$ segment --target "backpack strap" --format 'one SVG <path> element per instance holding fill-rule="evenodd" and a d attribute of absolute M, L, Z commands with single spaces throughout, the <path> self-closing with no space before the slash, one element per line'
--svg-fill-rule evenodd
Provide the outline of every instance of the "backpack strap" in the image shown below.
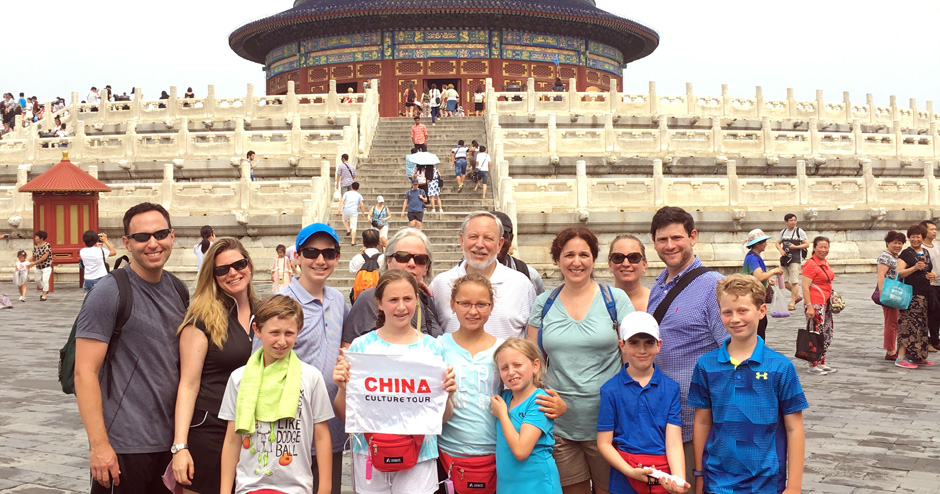
<path fill-rule="evenodd" d="M 653 315 L 657 322 L 661 324 L 666 312 L 673 301 L 681 292 L 687 286 L 695 279 L 702 274 L 712 270 L 704 266 L 700 266 L 686 273 L 666 295 L 656 308 Z"/>
<path fill-rule="evenodd" d="M 548 298 L 543 305 L 541 312 L 540 327 L 539 325 L 537 336 L 537 344 L 545 360 L 545 365 L 548 366 L 548 356 L 543 347 L 543 337 L 544 319 L 564 285 L 560 285 L 551 292 Z"/>
<path fill-rule="evenodd" d="M 526 277 L 531 279 L 529 267 L 521 260 L 513 257 L 514 269 L 519 272 L 525 275 Z"/>
<path fill-rule="evenodd" d="M 617 316 L 616 303 L 613 297 L 611 289 L 609 285 L 598 283 L 602 296 L 603 296 L 606 308 L 613 324 L 614 331 L 617 333 L 619 339 L 619 320 Z"/>

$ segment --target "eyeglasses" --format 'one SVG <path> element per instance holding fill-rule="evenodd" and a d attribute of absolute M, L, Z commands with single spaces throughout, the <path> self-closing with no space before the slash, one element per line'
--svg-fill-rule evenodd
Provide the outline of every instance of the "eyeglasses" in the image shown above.
<path fill-rule="evenodd" d="M 402 264 L 406 264 L 413 259 L 416 265 L 424 266 L 430 264 L 430 257 L 426 254 L 413 254 L 405 252 L 397 252 L 392 255 L 392 257 L 394 260 Z"/>
<path fill-rule="evenodd" d="M 643 255 L 637 252 L 633 252 L 628 254 L 616 253 L 612 253 L 609 257 L 609 261 L 615 264 L 622 264 L 626 258 L 631 264 L 637 264 L 644 260 Z"/>
<path fill-rule="evenodd" d="M 148 242 L 152 235 L 157 241 L 167 238 L 172 231 L 172 230 L 168 228 L 166 229 L 160 230 L 150 233 L 136 233 L 128 235 L 127 236 L 138 242 Z"/>
<path fill-rule="evenodd" d="M 479 302 L 475 304 L 467 301 L 455 301 L 454 303 L 464 311 L 469 311 L 472 307 L 476 308 L 478 312 L 483 312 L 488 310 L 492 307 L 492 303 Z"/>
<path fill-rule="evenodd" d="M 237 272 L 244 269 L 249 265 L 249 260 L 244 258 L 240 260 L 230 264 L 217 266 L 213 268 L 213 272 L 215 276 L 223 276 L 229 273 L 230 269 L 234 268 Z"/>
<path fill-rule="evenodd" d="M 313 260 L 317 259 L 321 254 L 325 260 L 333 260 L 339 257 L 340 253 L 337 249 L 333 248 L 319 249 L 310 247 L 299 249 L 300 254 L 305 258 Z"/>

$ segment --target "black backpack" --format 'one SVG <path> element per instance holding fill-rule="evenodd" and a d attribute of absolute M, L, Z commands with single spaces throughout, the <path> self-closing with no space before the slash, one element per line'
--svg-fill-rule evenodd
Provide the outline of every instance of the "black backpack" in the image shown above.
<path fill-rule="evenodd" d="M 131 288 L 126 266 L 124 269 L 113 269 L 109 275 L 114 277 L 118 285 L 119 297 L 118 309 L 115 319 L 115 324 L 102 367 L 108 371 L 107 393 L 110 397 L 113 377 L 110 371 L 110 364 L 124 326 L 129 318 L 133 307 L 133 293 Z M 75 317 L 66 344 L 59 350 L 58 379 L 64 393 L 69 394 L 75 394 L 74 380 L 75 350 L 75 341 L 78 316 Z M 188 288 L 180 279 L 165 270 L 163 274 L 169 276 L 185 307 L 189 306 L 189 293 Z M 123 261 L 127 260 L 126 256 L 122 256 L 116 263 L 115 268 Z"/>

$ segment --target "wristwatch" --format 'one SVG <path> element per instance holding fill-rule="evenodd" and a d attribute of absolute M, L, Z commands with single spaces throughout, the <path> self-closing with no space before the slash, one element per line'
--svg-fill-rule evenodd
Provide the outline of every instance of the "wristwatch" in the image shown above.
<path fill-rule="evenodd" d="M 704 476 L 704 472 L 700 470 L 693 470 L 692 472 L 694 477 L 702 477 Z"/>
<path fill-rule="evenodd" d="M 171 454 L 175 454 L 184 449 L 188 449 L 188 444 L 184 443 L 180 443 L 182 444 L 173 444 L 170 449 Z"/>

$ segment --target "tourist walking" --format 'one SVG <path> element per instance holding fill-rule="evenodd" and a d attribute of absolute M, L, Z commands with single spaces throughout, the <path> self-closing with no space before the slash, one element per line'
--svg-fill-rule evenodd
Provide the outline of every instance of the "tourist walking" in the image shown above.
<path fill-rule="evenodd" d="M 765 290 L 772 290 L 772 286 L 776 284 L 774 276 L 783 274 L 784 270 L 779 267 L 768 270 L 761 256 L 762 252 L 767 248 L 767 240 L 771 237 L 765 234 L 761 229 L 754 229 L 749 232 L 745 245 L 749 249 L 745 256 L 742 270 L 744 274 L 751 275 L 758 279 L 763 285 Z M 758 321 L 757 335 L 766 342 L 766 330 L 768 322 L 768 318 L 766 314 Z"/>
<path fill-rule="evenodd" d="M 427 152 L 428 148 L 427 147 L 428 132 L 426 126 L 421 123 L 420 116 L 414 116 L 414 123 L 410 130 L 413 143 L 415 147 L 420 151 Z"/>
<path fill-rule="evenodd" d="M 808 373 L 814 375 L 825 375 L 837 371 L 826 364 L 826 355 L 834 333 L 833 318 L 831 303 L 832 287 L 832 281 L 835 275 L 827 260 L 830 248 L 830 240 L 826 237 L 818 236 L 813 239 L 811 255 L 802 268 L 802 287 L 805 315 L 812 323 L 812 331 L 823 335 L 823 348 L 819 361 L 809 362 Z"/>
<path fill-rule="evenodd" d="M 801 294 L 802 263 L 805 259 L 806 250 L 809 246 L 808 239 L 804 231 L 797 226 L 797 216 L 792 213 L 787 213 L 784 218 L 787 227 L 780 231 L 776 245 L 777 249 L 781 256 L 781 265 L 784 269 L 784 286 L 791 294 L 788 310 L 795 310 L 795 305 L 802 300 Z"/>
<path fill-rule="evenodd" d="M 38 289 L 43 291 L 39 301 L 46 301 L 48 296 L 49 288 L 49 284 L 52 278 L 53 264 L 51 245 L 47 242 L 48 234 L 42 230 L 37 230 L 34 235 L 34 243 L 33 254 L 30 260 L 30 268 L 36 267 L 35 279 Z"/>
<path fill-rule="evenodd" d="M 475 90 L 473 97 L 474 101 L 473 115 L 478 116 L 484 116 L 485 94 L 482 85 L 478 85 Z"/>
<path fill-rule="evenodd" d="M 424 205 L 428 202 L 428 198 L 423 190 L 419 189 L 417 181 L 413 181 L 411 190 L 406 192 L 402 208 L 401 216 L 405 218 L 406 212 L 410 227 L 421 230 L 423 219 L 424 209 Z"/>
<path fill-rule="evenodd" d="M 388 223 L 389 213 L 383 196 L 379 195 L 376 199 L 376 204 L 371 208 L 369 217 L 371 226 L 379 231 L 380 241 L 380 248 L 384 250 L 388 243 Z"/>
<path fill-rule="evenodd" d="M 448 117 L 454 116 L 457 109 L 459 94 L 455 89 L 454 84 L 449 84 L 446 91 L 444 93 L 446 100 L 447 107 L 446 108 Z"/>
<path fill-rule="evenodd" d="M 213 228 L 209 225 L 203 225 L 200 230 L 200 235 L 201 239 L 193 248 L 193 252 L 196 258 L 196 267 L 197 277 L 202 265 L 203 259 L 205 254 L 216 239 Z"/>
<path fill-rule="evenodd" d="M 897 231 L 889 231 L 884 238 L 886 248 L 877 259 L 877 293 L 880 298 L 885 278 L 897 278 L 897 260 L 906 240 L 905 234 Z M 883 346 L 886 351 L 885 359 L 892 361 L 897 359 L 897 345 L 899 309 L 882 305 L 884 320 L 884 335 Z"/>
<path fill-rule="evenodd" d="M 474 192 L 482 183 L 482 190 L 481 199 L 485 201 L 491 161 L 490 155 L 486 152 L 487 150 L 486 146 L 480 146 L 479 151 L 476 156 L 476 164 L 475 173 L 479 179 L 474 188 Z"/>
<path fill-rule="evenodd" d="M 441 91 L 437 87 L 437 85 L 432 83 L 430 87 L 429 96 L 429 105 L 432 122 L 432 126 L 436 125 L 436 119 L 441 117 L 440 111 L 442 100 L 441 95 L 442 97 Z"/>
<path fill-rule="evenodd" d="M 897 265 L 897 272 L 913 290 L 913 296 L 908 309 L 900 310 L 898 324 L 898 342 L 896 366 L 911 369 L 921 366 L 930 366 L 934 364 L 927 360 L 929 343 L 927 322 L 929 297 L 931 293 L 930 281 L 936 278 L 930 257 L 923 247 L 923 239 L 927 230 L 919 224 L 911 227 L 906 231 L 910 246 L 899 254 Z"/>
<path fill-rule="evenodd" d="M 256 160 L 256 154 L 253 150 L 249 150 L 246 155 L 246 162 L 249 167 L 249 179 L 253 182 L 255 179 L 253 173 L 255 169 L 259 164 Z"/>
<path fill-rule="evenodd" d="M 441 200 L 441 176 L 437 166 L 427 165 L 431 168 L 432 177 L 427 184 L 427 194 L 429 198 L 429 203 L 432 207 L 432 212 L 437 212 L 444 213 L 444 212 Z M 435 210 L 435 200 L 437 204 L 437 208 Z"/>
<path fill-rule="evenodd" d="M 349 190 L 357 175 L 356 167 L 350 163 L 348 154 L 341 154 L 341 164 L 336 169 L 336 187 L 340 190 L 340 194 L 344 194 Z"/>
<path fill-rule="evenodd" d="M 410 117 L 415 117 L 415 105 L 416 101 L 419 101 L 417 92 L 414 88 L 414 83 L 409 83 L 407 88 L 402 94 L 402 101 L 404 101 L 405 111 L 405 116 Z"/>
<path fill-rule="evenodd" d="M 293 261 L 286 255 L 286 247 L 282 244 L 276 245 L 276 254 L 271 271 L 272 287 L 272 294 L 277 294 L 290 283 L 295 267 Z"/>
<path fill-rule="evenodd" d="M 451 157 L 451 163 L 455 171 L 455 179 L 457 186 L 458 193 L 462 190 L 465 177 L 467 170 L 469 148 L 464 146 L 464 140 L 458 140 L 456 147 L 452 148 Z"/>
<path fill-rule="evenodd" d="M 645 253 L 645 248 L 641 240 L 635 236 L 628 234 L 622 234 L 614 238 L 609 247 L 608 258 L 608 266 L 615 282 L 614 286 L 624 291 L 629 297 L 633 306 L 636 311 L 646 312 L 648 306 L 650 290 L 642 285 L 642 278 L 648 265 Z"/>
<path fill-rule="evenodd" d="M 341 199 L 338 214 L 342 219 L 342 223 L 346 230 L 346 234 L 350 237 L 350 245 L 356 246 L 356 236 L 358 225 L 358 219 L 361 213 L 364 217 L 365 211 L 364 200 L 362 196 L 359 192 L 359 182 L 353 182 L 350 190 L 344 193 Z"/>
<path fill-rule="evenodd" d="M 236 238 L 224 237 L 215 242 L 204 257 L 205 263 L 198 274 L 199 280 L 191 303 L 177 332 L 179 340 L 180 376 L 175 405 L 173 443 L 187 445 L 174 453 L 172 467 L 175 480 L 183 486 L 184 493 L 214 493 L 219 491 L 221 470 L 220 461 L 227 422 L 218 417 L 229 376 L 233 371 L 244 365 L 252 354 L 252 343 L 250 323 L 254 306 L 260 301 L 252 286 L 253 264 L 247 251 Z"/>
<path fill-rule="evenodd" d="M 597 237 L 589 230 L 580 226 L 565 229 L 557 233 L 549 252 L 563 279 L 561 287 L 537 297 L 530 313 L 528 323 L 528 339 L 539 344 L 546 364 L 546 382 L 568 405 L 568 413 L 556 419 L 554 458 L 557 464 L 564 493 L 590 493 L 592 485 L 595 493 L 607 493 L 610 467 L 597 448 L 597 419 L 600 403 L 600 387 L 620 371 L 621 363 L 618 328 L 620 320 L 634 310 L 629 298 L 622 290 L 597 283 L 593 278 L 594 267 L 599 251 Z"/>

